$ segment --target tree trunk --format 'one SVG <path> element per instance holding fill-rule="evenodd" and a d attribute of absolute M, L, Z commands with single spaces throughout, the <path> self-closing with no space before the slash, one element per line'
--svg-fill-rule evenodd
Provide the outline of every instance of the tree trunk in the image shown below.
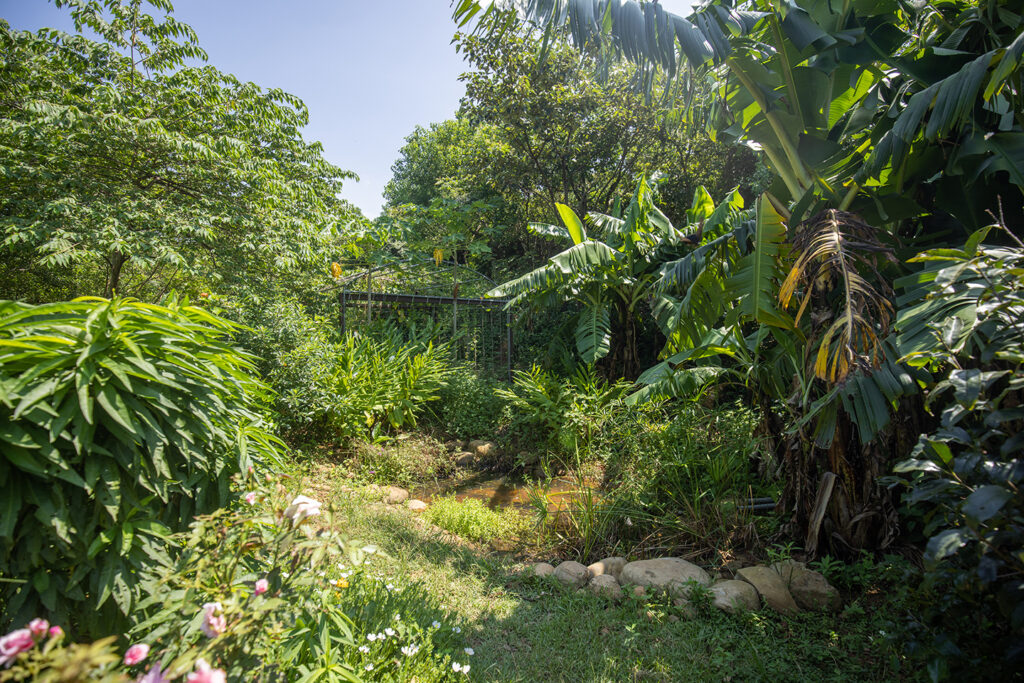
<path fill-rule="evenodd" d="M 107 257 L 108 270 L 105 288 L 103 296 L 108 299 L 112 298 L 117 291 L 119 286 L 119 281 L 124 263 L 130 258 L 119 250 L 116 250 Z"/>

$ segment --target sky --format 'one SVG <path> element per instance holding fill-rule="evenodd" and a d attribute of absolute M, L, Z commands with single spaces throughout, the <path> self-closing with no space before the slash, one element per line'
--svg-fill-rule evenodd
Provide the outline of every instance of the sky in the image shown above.
<path fill-rule="evenodd" d="M 378 216 L 383 202 L 382 194 L 405 138 L 419 125 L 426 127 L 454 116 L 464 89 L 457 77 L 468 69 L 450 42 L 457 28 L 451 19 L 450 0 L 173 0 L 175 18 L 193 27 L 213 66 L 266 88 L 278 87 L 301 98 L 310 110 L 310 122 L 304 131 L 304 138 L 322 142 L 327 160 L 361 177 L 346 183 L 341 194 L 371 218 Z M 55 28 L 73 31 L 68 13 L 45 0 L 0 0 L 0 15 L 15 29 Z M 687 0 L 661 0 L 667 10 L 686 16 L 691 3 Z"/>

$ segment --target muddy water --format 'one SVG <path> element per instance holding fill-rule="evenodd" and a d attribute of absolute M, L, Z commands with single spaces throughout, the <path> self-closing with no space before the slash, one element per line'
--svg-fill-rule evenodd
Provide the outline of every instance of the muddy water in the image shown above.
<path fill-rule="evenodd" d="M 509 476 L 495 476 L 491 473 L 483 472 L 464 479 L 445 481 L 413 489 L 410 493 L 410 497 L 417 498 L 429 503 L 435 496 L 453 495 L 457 500 L 476 499 L 480 500 L 493 509 L 509 507 L 524 509 L 532 508 L 530 501 L 530 490 L 536 489 L 545 494 L 549 513 L 561 510 L 573 496 L 582 494 L 580 482 L 569 478 L 558 478 L 551 481 L 549 486 L 542 488 L 535 482 Z M 597 489 L 598 481 L 584 480 L 583 486 Z"/>

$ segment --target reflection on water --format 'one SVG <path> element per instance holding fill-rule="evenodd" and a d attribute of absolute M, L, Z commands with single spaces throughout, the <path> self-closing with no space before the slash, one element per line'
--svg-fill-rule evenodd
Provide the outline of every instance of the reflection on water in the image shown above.
<path fill-rule="evenodd" d="M 538 483 L 509 475 L 496 478 L 490 473 L 483 472 L 462 480 L 449 480 L 419 487 L 412 490 L 409 495 L 429 503 L 434 496 L 453 495 L 457 500 L 476 499 L 481 500 L 492 509 L 510 507 L 524 509 L 530 507 L 530 489 L 539 487 Z M 581 484 L 578 480 L 567 478 L 558 478 L 551 481 L 549 486 L 540 488 L 541 492 L 546 492 L 548 510 L 553 512 L 562 508 L 567 500 L 579 493 Z M 598 484 L 597 480 L 583 480 L 582 485 L 596 489 Z"/>

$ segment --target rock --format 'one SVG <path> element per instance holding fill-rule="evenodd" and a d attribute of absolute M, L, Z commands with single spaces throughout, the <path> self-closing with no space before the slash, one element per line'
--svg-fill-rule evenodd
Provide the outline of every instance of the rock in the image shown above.
<path fill-rule="evenodd" d="M 621 583 L 648 587 L 656 591 L 662 591 L 674 595 L 683 595 L 688 593 L 688 581 L 694 581 L 705 586 L 711 584 L 711 578 L 705 570 L 683 559 L 670 557 L 638 561 L 627 563 L 621 571 L 620 579 Z"/>
<path fill-rule="evenodd" d="M 402 488 L 393 486 L 388 486 L 385 491 L 385 502 L 388 504 L 393 505 L 402 503 L 408 499 L 409 495 L 408 491 Z"/>
<path fill-rule="evenodd" d="M 608 557 L 592 564 L 587 567 L 592 577 L 604 575 L 611 575 L 618 581 L 620 578 L 622 570 L 626 564 L 626 560 L 621 557 Z"/>
<path fill-rule="evenodd" d="M 760 606 L 760 601 L 756 589 L 749 583 L 739 580 L 726 580 L 717 582 L 711 586 L 710 590 L 713 596 L 713 605 L 719 609 L 732 613 L 742 610 L 757 610 Z"/>
<path fill-rule="evenodd" d="M 467 450 L 480 457 L 486 457 L 495 453 L 496 451 L 496 446 L 493 442 L 482 440 L 472 440 L 467 445 Z"/>
<path fill-rule="evenodd" d="M 473 453 L 467 452 L 461 452 L 455 458 L 454 462 L 457 467 L 472 467 L 476 462 L 476 457 Z"/>
<path fill-rule="evenodd" d="M 771 566 L 779 574 L 799 607 L 806 610 L 836 612 L 842 607 L 842 601 L 838 590 L 831 585 L 823 575 L 818 572 L 807 569 L 804 563 L 791 560 L 787 560 Z"/>
<path fill-rule="evenodd" d="M 533 567 L 533 571 L 535 575 L 541 577 L 545 577 L 551 575 L 556 569 L 549 563 L 542 562 L 534 565 Z"/>
<path fill-rule="evenodd" d="M 617 580 L 610 574 L 601 574 L 592 578 L 587 585 L 587 590 L 599 596 L 605 597 L 616 602 L 622 600 L 624 596 L 623 592 Z"/>
<path fill-rule="evenodd" d="M 779 574 L 770 568 L 761 566 L 743 568 L 737 571 L 738 578 L 751 584 L 769 607 L 781 613 L 792 613 L 800 611 L 793 598 Z"/>
<path fill-rule="evenodd" d="M 411 499 L 406 501 L 406 505 L 409 509 L 413 511 L 420 512 L 428 508 L 428 504 L 422 500 L 416 499 Z"/>
<path fill-rule="evenodd" d="M 635 585 L 632 589 L 632 593 L 634 597 L 641 599 L 646 599 L 646 591 L 643 586 Z"/>
<path fill-rule="evenodd" d="M 673 614 L 668 616 L 668 621 L 672 623 L 676 623 L 680 621 L 679 617 L 678 616 Z"/>
<path fill-rule="evenodd" d="M 566 561 L 559 564 L 555 569 L 553 575 L 558 581 L 567 587 L 572 588 L 579 588 L 585 585 L 590 577 L 587 568 L 578 562 L 570 561 Z"/>
<path fill-rule="evenodd" d="M 689 619 L 693 619 L 698 615 L 695 608 L 686 598 L 678 597 L 673 600 L 674 606 L 678 608 L 682 614 L 684 616 Z"/>

